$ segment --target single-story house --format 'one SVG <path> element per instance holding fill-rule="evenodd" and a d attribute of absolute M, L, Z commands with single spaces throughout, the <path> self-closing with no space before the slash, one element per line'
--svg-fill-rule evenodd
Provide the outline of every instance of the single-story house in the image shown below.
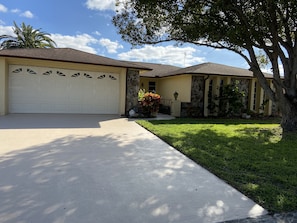
<path fill-rule="evenodd" d="M 139 88 L 139 71 L 149 69 L 142 65 L 125 62 L 104 57 L 68 48 L 53 48 L 51 49 L 18 49 L 0 50 L 0 115 L 4 115 L 10 113 L 71 113 L 94 114 L 117 114 L 121 115 L 126 114 L 127 110 L 137 103 L 137 95 Z"/>
<path fill-rule="evenodd" d="M 209 105 L 213 96 L 220 94 L 222 86 L 238 81 L 240 89 L 245 92 L 244 103 L 245 108 L 256 113 L 263 113 L 267 115 L 274 115 L 278 113 L 276 105 L 269 100 L 267 101 L 263 90 L 259 85 L 257 80 L 249 70 L 211 63 L 206 63 L 184 68 L 174 66 L 149 63 L 121 61 L 68 48 L 53 48 L 51 49 L 20 49 L 0 50 L 0 115 L 11 113 L 67 113 L 90 114 L 113 114 L 124 115 L 138 103 L 138 92 L 140 88 L 149 91 L 154 91 L 161 95 L 163 106 L 171 108 L 171 114 L 178 116 L 209 116 L 218 114 L 217 109 L 211 110 Z M 265 74 L 268 80 L 272 86 L 272 75 Z M 174 99 L 174 92 L 178 92 L 178 100 Z"/>
<path fill-rule="evenodd" d="M 183 68 L 172 66 L 158 64 L 144 63 L 135 63 L 152 69 L 152 71 L 141 71 L 140 76 L 140 87 L 148 91 L 154 91 L 158 93 L 162 96 L 162 103 L 165 104 L 170 105 L 173 110 L 179 109 L 173 112 L 179 116 L 202 116 L 206 117 L 212 115 L 218 115 L 218 110 L 209 108 L 213 96 L 219 96 L 222 86 L 237 82 L 241 92 L 245 92 L 245 97 L 243 98 L 243 102 L 245 110 L 270 116 L 271 115 L 278 115 L 278 110 L 276 105 L 266 98 L 264 91 L 260 86 L 256 78 L 254 77 L 252 72 L 247 69 L 238 68 L 214 63 L 205 63 L 189 67 Z M 272 87 L 272 75 L 266 73 L 265 75 Z M 178 100 L 175 101 L 174 96 L 174 92 L 178 92 Z"/>

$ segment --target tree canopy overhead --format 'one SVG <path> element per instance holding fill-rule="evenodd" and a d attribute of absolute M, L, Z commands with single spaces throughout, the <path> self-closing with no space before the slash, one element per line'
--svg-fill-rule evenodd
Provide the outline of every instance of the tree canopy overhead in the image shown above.
<path fill-rule="evenodd" d="M 0 38 L 0 49 L 23 48 L 54 48 L 56 44 L 55 43 L 49 36 L 51 35 L 49 34 L 41 31 L 41 29 L 33 29 L 32 25 L 27 25 L 23 22 L 20 27 L 14 22 L 13 33 L 14 31 L 15 36 L 7 35 L 1 35 Z"/>
<path fill-rule="evenodd" d="M 258 80 L 268 97 L 272 100 L 278 103 L 282 116 L 282 125 L 284 132 L 297 132 L 297 92 L 296 88 L 297 60 L 296 32 L 297 26 L 297 0 L 168 0 L 164 1 L 154 0 L 130 0 L 124 1 L 118 0 L 116 4 L 121 5 L 121 8 L 113 18 L 113 22 L 124 40 L 129 42 L 133 45 L 154 44 L 170 41 L 176 41 L 179 43 L 190 43 L 207 46 L 215 48 L 231 50 L 245 59 L 254 75 Z M 257 54 L 258 50 L 262 50 L 267 57 L 272 69 L 274 87 L 272 88 L 264 76 L 257 58 Z"/>

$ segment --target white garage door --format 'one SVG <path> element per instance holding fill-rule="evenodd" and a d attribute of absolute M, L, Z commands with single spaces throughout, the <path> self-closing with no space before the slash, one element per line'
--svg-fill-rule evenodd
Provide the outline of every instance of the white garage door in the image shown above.
<path fill-rule="evenodd" d="M 38 67 L 11 65 L 9 69 L 9 109 L 10 113 L 71 113 L 94 114 L 118 114 L 119 108 L 119 75 L 114 73 L 92 72 L 74 70 L 58 69 L 42 67 Z"/>

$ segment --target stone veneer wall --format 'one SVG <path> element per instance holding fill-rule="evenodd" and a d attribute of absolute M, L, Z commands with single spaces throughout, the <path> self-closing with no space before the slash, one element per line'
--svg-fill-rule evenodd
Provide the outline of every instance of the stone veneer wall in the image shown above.
<path fill-rule="evenodd" d="M 191 100 L 192 104 L 194 107 L 198 107 L 202 109 L 203 112 L 204 91 L 204 87 L 205 83 L 204 81 L 204 77 L 194 76 L 192 76 L 191 96 Z"/>
<path fill-rule="evenodd" d="M 204 97 L 205 82 L 203 77 L 196 76 L 192 76 L 191 97 L 191 101 L 190 103 L 182 102 L 181 107 L 181 117 L 203 117 Z M 238 82 L 238 86 L 240 91 L 244 91 L 245 95 L 243 99 L 244 109 L 248 108 L 249 92 L 250 84 L 251 80 L 249 79 L 237 78 L 232 78 L 231 80 L 231 84 L 234 84 L 237 80 Z M 279 111 L 277 103 L 273 102 L 272 107 L 272 116 L 279 116 Z"/>
<path fill-rule="evenodd" d="M 239 81 L 239 87 L 240 91 L 244 91 L 245 92 L 244 103 L 245 108 L 248 108 L 248 103 L 249 97 L 248 99 L 249 94 L 250 80 L 248 79 L 240 79 L 232 78 L 231 81 L 233 83 L 235 83 L 235 81 Z M 272 105 L 271 116 L 280 116 L 280 113 L 278 105 L 276 102 L 272 102 Z"/>
<path fill-rule="evenodd" d="M 181 116 L 184 117 L 201 117 L 203 116 L 204 102 L 204 92 L 205 86 L 204 77 L 194 76 L 192 76 L 191 95 L 191 103 L 182 103 L 181 110 Z"/>
<path fill-rule="evenodd" d="M 129 69 L 127 70 L 126 83 L 127 86 L 126 91 L 126 115 L 127 115 L 129 110 L 134 107 L 137 106 L 138 102 L 139 83 L 140 83 L 139 71 L 137 70 Z"/>

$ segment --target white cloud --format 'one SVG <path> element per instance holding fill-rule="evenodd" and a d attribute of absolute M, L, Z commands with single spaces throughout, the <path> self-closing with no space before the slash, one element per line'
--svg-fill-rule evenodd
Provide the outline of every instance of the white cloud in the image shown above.
<path fill-rule="evenodd" d="M 150 62 L 173 65 L 185 67 L 205 62 L 205 57 L 198 57 L 194 55 L 198 51 L 192 47 L 183 47 L 183 48 L 172 46 L 155 46 L 147 45 L 142 48 L 138 49 L 132 49 L 131 51 L 119 54 L 118 56 L 120 60 Z"/>
<path fill-rule="evenodd" d="M 114 42 L 108 39 L 104 38 L 102 38 L 99 40 L 88 34 L 84 33 L 85 34 L 80 34 L 72 36 L 73 35 L 51 34 L 50 38 L 56 42 L 58 48 L 71 48 L 95 54 L 97 54 L 96 47 L 103 47 L 107 49 L 108 53 L 117 53 L 117 49 L 120 49 L 124 47 L 116 41 Z M 14 36 L 15 34 L 13 32 L 12 26 L 4 26 L 0 24 L 0 35 L 4 35 L 5 34 Z"/>
<path fill-rule="evenodd" d="M 263 66 L 261 69 L 261 71 L 265 73 L 272 73 L 271 67 L 270 69 L 267 65 L 267 67 L 264 68 Z"/>
<path fill-rule="evenodd" d="M 0 4 L 0 12 L 7 12 L 8 9 L 2 4 Z"/>
<path fill-rule="evenodd" d="M 91 36 L 87 34 L 82 34 L 74 36 L 65 35 L 57 34 L 52 34 L 50 37 L 54 40 L 59 48 L 71 48 L 87 52 L 95 54 L 97 53 L 95 49 L 94 48 L 89 45 L 98 43 L 98 40 Z"/>
<path fill-rule="evenodd" d="M 14 13 L 20 13 L 21 11 L 20 10 L 16 8 L 17 9 L 12 9 L 11 12 Z"/>
<path fill-rule="evenodd" d="M 114 42 L 110 40 L 105 38 L 101 38 L 99 41 L 100 45 L 106 48 L 109 54 L 110 53 L 117 53 L 117 49 L 121 49 L 124 47 L 116 41 L 117 42 Z"/>
<path fill-rule="evenodd" d="M 101 36 L 101 33 L 99 31 L 96 31 L 92 33 L 96 35 L 98 36 Z"/>
<path fill-rule="evenodd" d="M 20 14 L 20 16 L 28 18 L 33 18 L 34 17 L 33 13 L 27 10 L 27 11 L 24 12 Z"/>
<path fill-rule="evenodd" d="M 97 53 L 95 49 L 89 45 L 94 44 L 99 44 L 99 41 L 93 37 L 87 34 L 81 34 L 73 36 L 68 35 L 56 34 L 51 34 L 50 38 L 55 41 L 55 42 L 59 48 L 71 48 L 95 54 Z M 13 32 L 12 26 L 6 26 L 0 25 L 0 35 L 9 35 L 16 36 Z"/>
<path fill-rule="evenodd" d="M 13 13 L 17 14 L 22 17 L 30 18 L 34 18 L 34 15 L 31 11 L 27 10 L 23 12 L 21 10 L 17 8 L 13 9 L 11 9 L 10 12 Z"/>
<path fill-rule="evenodd" d="M 179 66 L 184 67 L 193 65 L 205 62 L 205 57 L 200 56 L 202 53 L 198 50 L 192 47 L 177 47 L 172 45 L 168 46 L 155 46 L 147 45 L 142 48 L 138 49 L 133 49 L 127 52 L 122 53 L 118 54 L 117 58 L 122 60 L 147 62 L 167 64 Z M 123 49 L 124 47 L 117 41 L 112 41 L 106 38 L 96 39 L 95 37 L 85 33 L 84 34 L 70 35 L 55 34 L 51 34 L 50 38 L 54 40 L 59 48 L 71 48 L 91 53 L 96 54 L 101 52 L 100 48 L 104 47 L 110 55 L 116 53 L 118 49 Z M 0 24 L 0 35 L 8 34 L 9 35 L 14 35 L 13 31 L 12 26 L 5 26 Z"/>
<path fill-rule="evenodd" d="M 86 5 L 88 9 L 97 10 L 114 10 L 116 9 L 115 4 L 115 0 L 87 0 Z"/>
<path fill-rule="evenodd" d="M 273 74 L 272 68 L 271 65 L 267 65 L 265 68 L 261 68 L 261 71 L 266 73 Z M 281 76 L 284 76 L 284 68 L 282 64 L 279 64 L 279 71 Z"/>
<path fill-rule="evenodd" d="M 0 35 L 9 35 L 14 36 L 15 34 L 13 32 L 12 26 L 6 26 L 0 25 Z"/>
<path fill-rule="evenodd" d="M 280 75 L 283 76 L 284 76 L 284 68 L 282 64 L 279 64 Z M 273 73 L 272 72 L 271 68 L 269 73 Z"/>

